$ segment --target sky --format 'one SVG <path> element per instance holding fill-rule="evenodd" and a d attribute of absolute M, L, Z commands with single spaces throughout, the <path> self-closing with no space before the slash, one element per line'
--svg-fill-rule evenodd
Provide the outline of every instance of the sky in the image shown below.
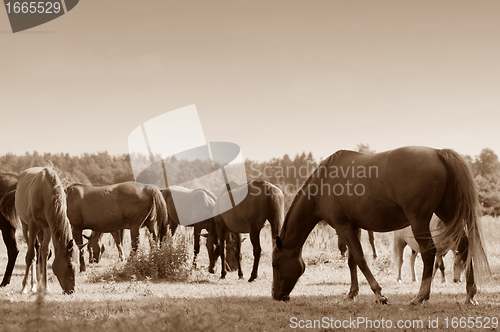
<path fill-rule="evenodd" d="M 261 161 L 311 151 L 316 158 L 324 158 L 341 149 L 354 149 L 361 143 L 370 145 L 372 150 L 383 151 L 407 145 L 417 145 L 453 149 L 460 153 L 475 156 L 488 147 L 500 156 L 500 37 L 500 1 L 424 0 L 415 1 L 301 0 L 160 1 L 154 0 L 82 0 L 72 11 L 53 21 L 26 31 L 12 34 L 5 9 L 0 9 L 0 153 L 62 152 L 76 155 L 101 151 L 117 154 L 128 153 L 128 135 L 144 122 L 166 112 L 190 105 L 196 105 L 207 141 L 224 141 L 239 144 L 244 158 Z"/>

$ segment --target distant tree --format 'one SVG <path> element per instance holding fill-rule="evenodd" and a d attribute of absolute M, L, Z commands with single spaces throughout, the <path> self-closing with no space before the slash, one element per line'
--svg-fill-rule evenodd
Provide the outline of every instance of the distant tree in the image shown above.
<path fill-rule="evenodd" d="M 361 144 L 357 144 L 357 151 L 361 153 L 368 154 L 375 153 L 375 150 L 371 150 L 369 146 L 369 144 L 359 143 Z"/>

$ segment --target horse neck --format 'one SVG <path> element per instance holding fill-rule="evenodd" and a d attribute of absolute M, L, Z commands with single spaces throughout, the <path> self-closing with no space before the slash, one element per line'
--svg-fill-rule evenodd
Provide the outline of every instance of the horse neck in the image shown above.
<path fill-rule="evenodd" d="M 49 221 L 53 239 L 52 240 L 56 253 L 60 250 L 65 250 L 69 241 L 72 237 L 71 229 L 67 215 L 66 196 L 61 186 L 57 186 L 52 189 L 53 190 L 52 201 L 49 205 L 49 208 L 47 212 L 47 220 Z"/>
<path fill-rule="evenodd" d="M 282 234 L 281 238 L 284 248 L 291 249 L 297 249 L 301 250 L 309 234 L 321 219 L 321 218 L 316 215 L 315 208 L 315 198 L 307 195 L 307 193 L 300 193 L 292 204 L 285 219 L 281 234 Z"/>

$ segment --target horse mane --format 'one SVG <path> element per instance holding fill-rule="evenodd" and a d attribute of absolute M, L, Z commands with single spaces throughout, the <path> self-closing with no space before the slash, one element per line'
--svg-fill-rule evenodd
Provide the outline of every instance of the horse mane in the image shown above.
<path fill-rule="evenodd" d="M 68 221 L 66 212 L 67 210 L 66 193 L 61 181 L 57 173 L 53 168 L 45 168 L 46 174 L 50 179 L 52 185 L 53 197 L 52 203 L 54 208 L 49 210 L 54 213 L 53 217 L 55 222 L 53 223 L 54 229 L 54 233 L 56 240 L 65 245 L 71 237 L 71 228 Z"/>
<path fill-rule="evenodd" d="M 290 213 L 295 206 L 301 192 L 304 192 L 307 187 L 313 180 L 316 176 L 319 177 L 321 176 L 321 171 L 322 167 L 326 167 L 332 163 L 340 158 L 343 153 L 348 150 L 339 150 L 334 153 L 322 161 L 318 166 L 304 182 L 297 192 L 286 214 L 280 234 L 281 238 L 285 234 L 286 230 L 287 223 Z"/>

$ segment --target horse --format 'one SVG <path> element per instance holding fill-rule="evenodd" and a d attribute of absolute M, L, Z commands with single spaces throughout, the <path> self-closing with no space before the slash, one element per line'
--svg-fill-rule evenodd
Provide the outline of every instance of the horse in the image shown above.
<path fill-rule="evenodd" d="M 104 233 L 92 231 L 89 237 L 84 234 L 81 235 L 88 240 L 89 263 L 99 263 L 102 256 L 105 250 L 105 245 L 101 241 Z M 120 261 L 124 261 L 123 244 L 124 229 L 109 233 L 113 236 L 113 238 L 118 251 Z"/>
<path fill-rule="evenodd" d="M 271 226 L 272 240 L 278 235 L 284 216 L 284 197 L 282 191 L 274 185 L 266 181 L 260 180 L 254 180 L 246 184 L 236 186 L 232 184 L 230 192 L 233 197 L 241 203 L 233 207 L 226 206 L 230 201 L 228 198 L 229 192 L 225 192 L 218 197 L 214 209 L 216 230 L 216 234 L 218 238 L 218 250 L 221 257 L 221 262 L 224 262 L 225 256 L 224 252 L 226 236 L 227 232 L 238 233 L 250 233 L 250 238 L 253 248 L 254 260 L 252 272 L 248 281 L 251 282 L 257 278 L 261 252 L 260 239 L 260 232 L 267 219 Z M 240 235 L 235 237 L 236 254 L 238 258 L 240 257 Z M 217 259 L 217 255 L 212 255 L 210 262 L 210 270 L 213 270 Z M 243 277 L 241 266 L 241 259 L 238 260 L 238 274 L 239 278 Z M 222 264 L 221 275 L 221 279 L 225 279 L 226 271 L 225 264 Z M 243 200 L 239 199 L 245 195 L 246 192 L 247 194 Z"/>
<path fill-rule="evenodd" d="M 82 232 L 86 228 L 101 233 L 115 232 L 124 229 L 130 229 L 132 246 L 132 253 L 137 250 L 139 242 L 139 231 L 142 225 L 146 224 L 155 238 L 154 224 L 158 224 L 160 228 L 167 222 L 166 211 L 166 205 L 159 189 L 151 185 L 141 185 L 129 180 L 129 182 L 103 186 L 95 186 L 78 183 L 66 187 L 67 195 L 68 215 L 73 231 L 73 235 L 77 244 L 83 245 Z M 80 271 L 85 271 L 85 261 L 81 252 L 80 257 Z"/>
<path fill-rule="evenodd" d="M 17 188 L 4 195 L 0 203 L 0 209 L 6 218 L 10 220 L 17 218 L 21 219 L 24 234 L 28 233 L 28 250 L 26 256 L 26 267 L 22 293 L 28 293 L 27 282 L 28 276 L 35 254 L 35 244 L 38 235 L 41 239 L 40 260 L 42 292 L 47 291 L 47 261 L 49 250 L 49 243 L 52 237 L 55 255 L 52 268 L 62 288 L 67 295 L 75 292 L 75 273 L 79 251 L 72 237 L 70 224 L 66 212 L 66 194 L 56 171 L 51 168 L 34 167 L 23 171 L 19 177 Z"/>
<path fill-rule="evenodd" d="M 412 278 L 412 282 L 417 281 L 415 273 L 415 259 L 420 250 L 419 246 L 414 237 L 410 226 L 403 229 L 394 231 L 393 251 L 397 274 L 397 282 L 401 283 L 401 267 L 403 263 L 403 255 L 406 244 L 412 249 L 412 253 L 410 257 L 410 265 Z M 440 239 L 440 235 L 446 225 L 434 214 L 430 222 L 430 230 L 436 250 L 436 257 L 433 275 L 433 278 L 438 268 L 440 270 L 442 283 L 446 282 L 445 273 L 445 268 L 443 258 L 452 248 L 443 247 Z M 459 282 L 461 278 L 461 273 L 464 268 L 464 263 L 461 259 L 461 255 L 455 255 L 454 270 L 454 282 Z"/>
<path fill-rule="evenodd" d="M 421 251 L 424 265 L 421 285 L 418 294 L 411 300 L 411 304 L 420 304 L 429 299 L 434 261 L 436 252 L 429 227 L 433 212 L 444 222 L 445 228 L 442 234 L 443 244 L 458 248 L 459 253 L 466 262 L 466 303 L 477 304 L 474 296 L 477 292 L 474 275 L 490 279 L 491 272 L 480 234 L 478 194 L 469 166 L 455 151 L 448 149 L 439 150 L 431 148 L 413 146 L 372 154 L 363 154 L 352 151 L 340 150 L 325 159 L 307 179 L 297 193 L 286 215 L 284 224 L 273 251 L 273 276 L 272 297 L 276 300 L 290 300 L 290 294 L 299 278 L 304 273 L 305 265 L 301 255 L 302 248 L 310 232 L 320 220 L 324 220 L 334 228 L 349 247 L 348 261 L 351 277 L 351 288 L 345 299 L 353 300 L 358 293 L 357 265 L 365 276 L 374 294 L 377 303 L 387 303 L 387 298 L 382 295 L 380 286 L 371 272 L 365 260 L 359 238 L 360 228 L 378 232 L 389 232 L 410 226 Z"/>
<path fill-rule="evenodd" d="M 373 259 L 375 259 L 377 258 L 377 254 L 375 245 L 374 240 L 374 236 L 373 231 L 367 231 L 369 238 L 369 242 L 371 246 L 372 250 Z M 346 257 L 345 256 L 345 252 L 347 251 L 347 246 L 345 242 L 344 243 L 340 237 L 338 237 L 338 248 L 341 253 L 342 258 Z"/>
<path fill-rule="evenodd" d="M 12 220 L 7 220 L 0 212 L 0 228 L 5 245 L 7 249 L 8 261 L 3 279 L 0 285 L 0 287 L 5 287 L 10 283 L 11 277 L 14 267 L 19 251 L 16 239 L 16 230 L 20 228 L 21 226 L 17 217 Z M 18 176 L 10 173 L 0 173 L 0 200 L 4 195 L 4 194 L 15 189 L 17 185 Z"/>
<path fill-rule="evenodd" d="M 190 189 L 179 186 L 172 186 L 162 190 L 162 194 L 167 205 L 168 223 L 172 236 L 174 236 L 177 228 L 181 223 L 178 216 L 177 211 L 172 194 L 180 200 L 176 203 L 192 207 L 193 215 L 194 220 L 198 220 L 204 216 L 211 215 L 215 204 L 216 198 L 210 191 L 203 189 Z M 194 235 L 194 251 L 193 266 L 196 266 L 196 260 L 200 250 L 200 234 L 203 229 L 207 230 L 209 234 L 215 232 L 213 216 L 204 220 L 188 225 L 188 227 L 193 227 Z M 211 238 L 206 235 L 207 239 L 207 248 L 209 257 L 214 254 L 215 250 L 210 242 Z M 160 231 L 160 241 L 162 241 L 166 234 L 166 228 Z"/>

